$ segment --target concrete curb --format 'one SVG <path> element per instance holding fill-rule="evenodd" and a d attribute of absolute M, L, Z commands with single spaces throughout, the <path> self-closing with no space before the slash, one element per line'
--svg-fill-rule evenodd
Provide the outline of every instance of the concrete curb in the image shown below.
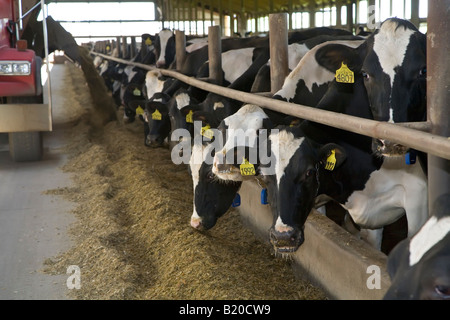
<path fill-rule="evenodd" d="M 341 300 L 381 300 L 390 285 L 390 280 L 386 267 L 387 256 L 356 237 L 352 235 L 326 217 L 314 210 L 310 215 L 305 225 L 305 241 L 296 253 L 292 254 L 294 262 L 294 272 L 303 278 L 307 273 L 307 278 L 327 292 L 330 298 Z M 241 204 L 238 208 L 245 223 L 257 234 L 263 238 L 269 244 L 269 235 L 268 231 L 272 224 L 272 216 L 270 205 L 261 205 L 260 200 L 261 187 L 255 181 L 245 181 L 239 192 L 241 199 Z M 369 289 L 367 284 L 377 284 L 376 277 L 380 288 Z M 375 265 L 375 270 L 368 268 Z"/>

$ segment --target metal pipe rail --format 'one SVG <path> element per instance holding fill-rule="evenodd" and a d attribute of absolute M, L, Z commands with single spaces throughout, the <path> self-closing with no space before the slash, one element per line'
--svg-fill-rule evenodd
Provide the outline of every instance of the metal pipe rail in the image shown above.
<path fill-rule="evenodd" d="M 450 138 L 432 134 L 403 126 L 402 125 L 366 119 L 348 115 L 278 100 L 251 93 L 244 92 L 208 83 L 182 74 L 173 70 L 162 69 L 158 69 L 162 75 L 172 77 L 198 88 L 247 103 L 254 104 L 275 111 L 289 115 L 317 122 L 337 128 L 368 136 L 373 138 L 384 139 L 397 143 L 443 158 L 450 160 Z M 157 68 L 143 64 L 129 61 L 94 52 L 90 52 L 101 57 L 121 63 L 135 66 L 147 70 L 157 70 Z M 425 128 L 429 128 L 427 123 L 418 123 Z"/>

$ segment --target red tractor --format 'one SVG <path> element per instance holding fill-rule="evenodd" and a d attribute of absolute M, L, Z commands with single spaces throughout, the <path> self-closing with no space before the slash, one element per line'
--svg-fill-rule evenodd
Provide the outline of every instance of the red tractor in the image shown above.
<path fill-rule="evenodd" d="M 9 133 L 9 148 L 11 156 L 14 161 L 36 161 L 41 159 L 43 154 L 42 132 L 52 130 L 51 96 L 47 103 L 43 104 L 43 87 L 41 81 L 41 69 L 44 57 L 48 62 L 48 53 L 57 49 L 63 50 L 74 60 L 78 60 L 78 47 L 74 38 L 49 16 L 41 22 L 36 19 L 45 1 L 35 0 L 0 0 L 0 132 Z"/>

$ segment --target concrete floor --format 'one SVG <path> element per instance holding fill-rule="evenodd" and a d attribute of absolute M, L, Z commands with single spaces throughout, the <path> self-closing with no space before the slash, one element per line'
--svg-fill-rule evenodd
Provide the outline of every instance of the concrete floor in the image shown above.
<path fill-rule="evenodd" d="M 53 65 L 51 73 L 53 108 L 57 119 L 54 123 L 54 131 L 44 133 L 44 159 L 38 162 L 16 163 L 10 160 L 7 134 L 0 134 L 0 300 L 67 299 L 68 290 L 66 282 L 69 275 L 54 276 L 43 273 L 44 261 L 68 249 L 71 243 L 67 231 L 68 227 L 75 219 L 70 212 L 74 205 L 58 196 L 42 194 L 43 191 L 70 186 L 71 182 L 69 176 L 60 169 L 67 159 L 61 148 L 65 144 L 63 132 L 65 128 L 64 109 L 64 95 L 72 88 L 64 86 L 64 81 L 68 68 L 65 64 Z M 72 109 L 70 117 L 74 114 Z"/>

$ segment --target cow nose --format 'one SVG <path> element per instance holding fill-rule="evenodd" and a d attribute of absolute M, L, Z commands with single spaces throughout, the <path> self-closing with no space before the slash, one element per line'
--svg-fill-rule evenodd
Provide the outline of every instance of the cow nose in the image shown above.
<path fill-rule="evenodd" d="M 160 60 L 156 62 L 156 66 L 157 68 L 161 68 L 165 66 L 165 60 Z"/>
<path fill-rule="evenodd" d="M 272 244 L 277 251 L 281 253 L 288 253 L 295 252 L 298 248 L 304 241 L 303 233 L 299 230 L 292 228 L 285 228 L 284 230 L 280 231 L 273 227 L 272 227 L 270 231 L 270 240 Z"/>
<path fill-rule="evenodd" d="M 372 139 L 372 151 L 375 152 L 380 152 L 384 149 L 385 145 L 385 144 L 384 140 L 380 139 Z"/>
<path fill-rule="evenodd" d="M 193 229 L 202 230 L 203 228 L 202 221 L 200 217 L 191 217 L 191 222 L 190 220 L 191 227 L 195 228 Z"/>

